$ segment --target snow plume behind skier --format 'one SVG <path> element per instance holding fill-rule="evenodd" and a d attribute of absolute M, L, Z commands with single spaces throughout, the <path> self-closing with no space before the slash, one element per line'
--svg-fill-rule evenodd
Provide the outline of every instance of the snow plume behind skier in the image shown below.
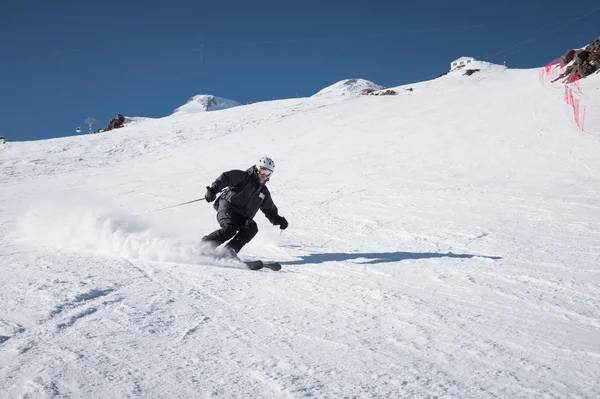
<path fill-rule="evenodd" d="M 221 244 L 227 242 L 223 251 L 226 256 L 237 257 L 237 253 L 249 242 L 254 238 L 258 231 L 258 226 L 253 219 L 260 209 L 270 222 L 284 230 L 289 226 L 286 219 L 279 215 L 277 208 L 266 185 L 274 171 L 275 165 L 274 161 L 268 157 L 262 157 L 257 163 L 245 171 L 239 170 L 232 170 L 222 173 L 207 189 L 205 196 L 206 201 L 210 203 L 216 200 L 214 207 L 217 212 L 217 218 L 220 228 L 202 238 L 202 241 L 209 244 L 212 250 L 216 250 Z"/>

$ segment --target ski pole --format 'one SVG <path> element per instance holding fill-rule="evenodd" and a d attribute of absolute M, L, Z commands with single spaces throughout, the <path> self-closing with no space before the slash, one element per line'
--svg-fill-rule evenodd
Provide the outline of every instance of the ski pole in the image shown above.
<path fill-rule="evenodd" d="M 205 198 L 199 198 L 201 199 L 197 199 L 190 201 L 174 205 L 164 207 L 151 210 L 147 211 L 148 212 L 153 212 L 166 209 L 177 207 L 184 205 L 189 204 L 196 202 L 205 200 Z"/>

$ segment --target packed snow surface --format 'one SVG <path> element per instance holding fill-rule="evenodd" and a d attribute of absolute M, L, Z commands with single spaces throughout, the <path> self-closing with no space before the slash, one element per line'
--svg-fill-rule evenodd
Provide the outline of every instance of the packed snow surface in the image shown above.
<path fill-rule="evenodd" d="M 489 66 L 470 76 L 456 73 L 412 85 L 395 96 L 323 96 L 258 103 L 214 112 L 178 112 L 166 118 L 144 120 L 109 133 L 0 145 L 0 398 L 301 398 L 598 398 L 600 389 L 600 137 L 578 131 L 560 86 L 541 86 L 537 70 L 514 70 Z M 249 271 L 230 261 L 212 259 L 199 244 L 200 238 L 218 227 L 212 206 L 201 202 L 158 211 L 151 210 L 204 197 L 205 188 L 224 170 L 248 168 L 262 156 L 273 157 L 277 165 L 269 187 L 280 213 L 290 224 L 282 233 L 258 213 L 259 234 L 239 253 L 243 258 L 281 260 L 282 271 Z M 600 88 L 600 74 L 585 82 L 588 93 Z"/>

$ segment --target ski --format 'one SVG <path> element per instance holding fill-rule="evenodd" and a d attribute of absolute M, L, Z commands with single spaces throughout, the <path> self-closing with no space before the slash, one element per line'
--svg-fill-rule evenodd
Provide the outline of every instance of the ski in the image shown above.
<path fill-rule="evenodd" d="M 253 270 L 259 270 L 263 268 L 267 268 L 274 271 L 278 271 L 282 268 L 279 262 L 270 261 L 252 260 L 245 261 L 241 259 L 234 253 L 229 252 L 225 252 L 221 250 L 215 250 L 212 255 L 217 260 L 223 259 L 228 260 L 226 259 L 234 260 L 238 261 L 244 264 L 248 269 Z"/>
<path fill-rule="evenodd" d="M 247 268 L 251 270 L 259 270 L 263 268 L 264 266 L 263 262 L 259 260 L 255 261 L 243 261 Z"/>
<path fill-rule="evenodd" d="M 251 270 L 259 270 L 265 267 L 271 270 L 275 271 L 279 271 L 281 268 L 281 264 L 277 262 L 265 262 L 258 260 L 254 260 L 256 261 L 244 261 L 245 266 Z"/>
<path fill-rule="evenodd" d="M 270 269 L 274 271 L 278 271 L 281 270 L 282 267 L 280 263 L 278 262 L 263 262 L 263 266 Z"/>

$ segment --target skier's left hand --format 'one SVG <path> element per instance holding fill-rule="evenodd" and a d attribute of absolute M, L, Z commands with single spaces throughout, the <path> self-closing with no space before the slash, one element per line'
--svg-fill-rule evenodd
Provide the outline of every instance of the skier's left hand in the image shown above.
<path fill-rule="evenodd" d="M 207 190 L 205 195 L 205 199 L 208 203 L 213 202 L 216 198 L 216 194 L 212 187 L 208 186 L 207 185 Z"/>
<path fill-rule="evenodd" d="M 280 217 L 277 224 L 279 225 L 281 230 L 285 230 L 288 226 L 288 222 L 284 217 Z"/>

